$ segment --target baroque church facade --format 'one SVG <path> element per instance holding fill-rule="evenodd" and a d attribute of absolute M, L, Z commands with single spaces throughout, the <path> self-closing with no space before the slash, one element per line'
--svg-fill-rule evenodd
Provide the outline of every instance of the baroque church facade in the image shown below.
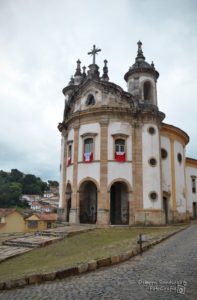
<path fill-rule="evenodd" d="M 127 86 L 127 92 L 119 86 L 109 81 L 107 61 L 104 61 L 103 74 L 100 76 L 99 67 L 95 61 L 95 56 L 100 50 L 93 46 L 93 50 L 89 52 L 93 57 L 93 62 L 86 73 L 86 67 L 81 68 L 81 63 L 78 59 L 76 71 L 69 83 L 63 90 L 65 98 L 65 105 L 63 121 L 57 125 L 62 137 L 61 144 L 60 187 L 59 218 L 70 223 L 88 223 L 102 225 L 159 225 L 189 220 L 190 217 L 197 218 L 197 196 L 196 192 L 197 160 L 185 156 L 186 145 L 190 142 L 188 135 L 182 130 L 172 125 L 164 123 L 165 114 L 159 111 L 157 97 L 157 82 L 159 74 L 154 65 L 146 62 L 142 49 L 142 44 L 139 40 L 137 54 L 134 63 L 129 69 L 124 76 Z"/>

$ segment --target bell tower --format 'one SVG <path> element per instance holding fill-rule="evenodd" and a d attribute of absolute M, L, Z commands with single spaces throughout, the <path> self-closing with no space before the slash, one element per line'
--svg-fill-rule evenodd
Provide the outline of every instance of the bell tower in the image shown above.
<path fill-rule="evenodd" d="M 155 69 L 153 61 L 151 64 L 150 64 L 145 61 L 145 58 L 143 54 L 142 47 L 142 42 L 138 40 L 138 48 L 137 55 L 135 59 L 135 63 L 130 67 L 128 71 L 125 75 L 124 78 L 127 83 L 127 88 L 129 93 L 130 93 L 141 103 L 147 104 L 151 104 L 157 106 L 157 94 L 156 83 L 159 76 L 159 72 Z"/>

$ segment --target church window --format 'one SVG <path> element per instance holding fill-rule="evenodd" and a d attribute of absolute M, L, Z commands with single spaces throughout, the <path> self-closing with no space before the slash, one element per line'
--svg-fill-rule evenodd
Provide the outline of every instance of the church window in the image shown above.
<path fill-rule="evenodd" d="M 151 191 L 153 192 L 150 192 L 149 196 L 152 201 L 153 201 L 157 200 L 158 196 L 156 192 L 155 191 Z"/>
<path fill-rule="evenodd" d="M 152 135 L 154 135 L 156 132 L 155 128 L 151 126 L 148 128 L 148 132 Z"/>
<path fill-rule="evenodd" d="M 196 193 L 196 177 L 194 176 L 191 177 L 192 183 L 192 193 Z"/>
<path fill-rule="evenodd" d="M 89 94 L 87 98 L 86 103 L 87 106 L 92 105 L 96 104 L 95 103 L 95 99 L 93 95 L 91 94 Z"/>
<path fill-rule="evenodd" d="M 93 138 L 86 138 L 84 141 L 84 162 L 91 162 L 93 159 Z"/>
<path fill-rule="evenodd" d="M 151 99 L 152 97 L 152 84 L 148 81 L 147 80 L 144 84 L 143 89 L 144 95 L 144 99 L 145 101 L 149 101 L 153 99 Z"/>
<path fill-rule="evenodd" d="M 161 155 L 162 159 L 166 159 L 168 155 L 167 151 L 163 148 L 161 150 Z"/>
<path fill-rule="evenodd" d="M 70 142 L 68 145 L 68 149 L 67 162 L 67 166 L 69 166 L 71 164 L 72 160 L 72 145 Z"/>
<path fill-rule="evenodd" d="M 179 152 L 177 155 L 178 162 L 181 163 L 182 161 L 182 156 Z"/>
<path fill-rule="evenodd" d="M 124 162 L 125 160 L 125 140 L 123 139 L 116 139 L 115 142 L 115 160 L 120 162 Z"/>
<path fill-rule="evenodd" d="M 158 161 L 154 158 L 150 158 L 149 160 L 149 164 L 153 167 L 156 166 L 157 162 Z"/>

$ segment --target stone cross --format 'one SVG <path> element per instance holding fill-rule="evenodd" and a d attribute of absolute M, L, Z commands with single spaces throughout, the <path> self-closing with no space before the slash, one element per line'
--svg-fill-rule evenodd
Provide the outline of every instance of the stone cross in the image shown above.
<path fill-rule="evenodd" d="M 100 52 L 101 50 L 102 49 L 97 49 L 95 45 L 93 45 L 93 48 L 91 52 L 88 52 L 88 55 L 92 55 L 93 57 L 93 64 L 95 64 L 95 59 L 97 52 Z"/>

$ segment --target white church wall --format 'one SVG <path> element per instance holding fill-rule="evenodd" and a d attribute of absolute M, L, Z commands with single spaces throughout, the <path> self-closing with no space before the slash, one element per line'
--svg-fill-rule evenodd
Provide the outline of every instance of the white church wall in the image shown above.
<path fill-rule="evenodd" d="M 120 178 L 127 180 L 131 185 L 132 187 L 132 163 L 128 163 L 126 162 L 122 163 L 118 162 L 108 162 L 108 185 L 114 180 Z"/>
<path fill-rule="evenodd" d="M 184 149 L 183 145 L 179 142 L 178 141 L 174 141 L 174 152 L 175 170 L 176 190 L 176 203 L 178 212 L 186 212 L 186 195 L 185 176 L 185 169 L 184 171 L 185 166 L 184 162 L 185 158 Z M 179 162 L 177 156 L 179 152 L 182 156 L 182 161 L 181 163 Z"/>
<path fill-rule="evenodd" d="M 79 138 L 78 155 L 78 161 L 83 161 L 83 140 L 81 136 L 82 135 L 86 133 L 93 133 L 98 134 L 95 136 L 94 151 L 94 160 L 100 160 L 100 124 L 98 123 L 93 123 L 89 124 L 85 124 L 80 126 L 79 134 Z"/>
<path fill-rule="evenodd" d="M 164 191 L 169 193 L 171 195 L 172 193 L 172 184 L 171 165 L 171 149 L 170 142 L 169 138 L 162 136 L 161 137 L 161 150 L 162 148 L 165 149 L 167 152 L 167 157 L 163 159 L 161 157 L 162 171 L 162 192 Z M 172 206 L 172 200 L 170 196 L 169 203 L 171 208 Z"/>
<path fill-rule="evenodd" d="M 93 162 L 89 163 L 82 163 L 78 164 L 78 185 L 84 178 L 89 177 L 97 181 L 98 185 L 100 182 L 100 163 L 98 162 Z"/>
<path fill-rule="evenodd" d="M 72 129 L 74 128 L 70 129 L 68 133 L 68 137 L 67 140 L 70 141 L 74 141 L 74 129 Z"/>
<path fill-rule="evenodd" d="M 188 209 L 191 215 L 193 215 L 193 204 L 194 202 L 197 203 L 197 168 L 189 166 L 186 166 L 186 175 L 187 191 L 188 205 L 187 209 Z M 196 191 L 194 194 L 192 191 L 192 177 L 195 177 L 196 179 Z"/>
<path fill-rule="evenodd" d="M 108 128 L 108 160 L 114 160 L 114 150 L 115 152 L 114 145 L 114 139 L 112 135 L 115 134 L 123 134 L 128 135 L 128 138 L 126 140 L 126 159 L 128 160 L 132 160 L 132 138 L 131 134 L 132 130 L 131 126 L 129 123 L 117 122 L 110 122 Z"/>
<path fill-rule="evenodd" d="M 160 154 L 159 137 L 158 128 L 153 124 L 145 124 L 142 129 L 142 143 L 143 177 L 143 203 L 144 209 L 161 209 L 161 196 L 160 173 Z M 156 192 L 158 196 L 156 200 L 152 201 L 149 196 L 151 192 Z M 150 158 L 155 158 L 157 162 L 156 166 L 151 166 L 149 162 Z M 151 135 L 148 131 L 149 126 L 154 127 L 155 131 L 155 134 Z"/>

